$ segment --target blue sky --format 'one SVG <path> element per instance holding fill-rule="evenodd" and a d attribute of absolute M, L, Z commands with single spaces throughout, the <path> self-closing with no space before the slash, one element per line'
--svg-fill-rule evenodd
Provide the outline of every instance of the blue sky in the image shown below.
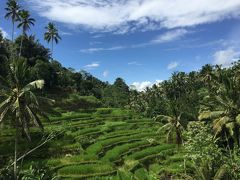
<path fill-rule="evenodd" d="M 31 12 L 32 16 L 37 20 L 36 24 L 29 34 L 36 34 L 37 38 L 47 47 L 50 46 L 43 41 L 44 28 L 49 21 L 55 22 L 59 29 L 62 40 L 54 49 L 54 58 L 61 62 L 64 66 L 73 68 L 77 71 L 84 69 L 104 81 L 113 82 L 115 78 L 120 77 L 124 78 L 129 85 L 134 84 L 140 90 L 156 82 L 169 78 L 174 71 L 188 71 L 197 70 L 206 63 L 217 64 L 221 64 L 226 67 L 240 56 L 240 0 L 173 0 L 169 1 L 163 0 L 58 0 L 20 0 L 20 4 Z M 11 22 L 4 20 L 4 9 L 6 0 L 1 0 L 0 5 L 0 28 L 4 33 L 7 38 L 11 32 Z"/>

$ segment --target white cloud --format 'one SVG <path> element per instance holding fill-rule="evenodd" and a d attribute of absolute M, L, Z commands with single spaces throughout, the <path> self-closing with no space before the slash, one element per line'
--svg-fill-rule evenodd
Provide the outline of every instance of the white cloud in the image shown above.
<path fill-rule="evenodd" d="M 86 69 L 94 69 L 100 66 L 101 65 L 97 62 L 92 62 L 94 63 L 89 64 L 83 67 Z"/>
<path fill-rule="evenodd" d="M 156 83 L 154 84 L 158 84 L 163 82 L 163 80 L 156 80 Z"/>
<path fill-rule="evenodd" d="M 69 36 L 73 34 L 70 32 L 60 31 L 60 33 L 59 31 L 60 35 L 65 36 Z"/>
<path fill-rule="evenodd" d="M 105 48 L 99 47 L 101 48 L 93 48 L 85 49 L 81 49 L 80 52 L 85 53 L 92 53 L 102 51 L 109 51 L 118 50 L 125 49 L 128 47 L 120 46 L 114 46 L 116 47 Z"/>
<path fill-rule="evenodd" d="M 213 56 L 214 58 L 214 64 L 222 65 L 224 67 L 228 67 L 232 64 L 231 63 L 238 59 L 240 55 L 240 52 L 238 52 L 231 48 L 227 48 L 229 49 L 222 50 L 215 52 Z"/>
<path fill-rule="evenodd" d="M 132 84 L 132 88 L 138 90 L 138 91 L 142 91 L 146 90 L 147 87 L 151 87 L 152 85 L 153 84 L 149 81 L 144 81 L 142 82 L 135 82 Z"/>
<path fill-rule="evenodd" d="M 129 62 L 128 65 L 130 65 L 141 66 L 143 64 L 136 62 L 138 61 L 131 61 L 133 62 Z"/>
<path fill-rule="evenodd" d="M 175 40 L 177 40 L 184 36 L 185 34 L 190 33 L 187 30 L 183 29 L 175 29 L 177 30 L 173 30 L 165 33 L 157 37 L 153 40 L 152 39 L 152 43 L 162 43 L 169 42 Z"/>
<path fill-rule="evenodd" d="M 174 68 L 178 67 L 179 63 L 178 65 L 178 62 L 174 61 L 176 62 L 172 62 L 168 65 L 167 69 L 169 70 L 176 69 Z"/>
<path fill-rule="evenodd" d="M 189 27 L 218 21 L 228 18 L 234 18 L 240 15 L 240 0 L 192 0 L 190 3 L 189 0 L 173 0 L 169 1 L 165 0 L 90 0 L 43 0 L 26 0 L 24 1 L 29 2 L 32 7 L 37 10 L 40 15 L 54 21 L 60 22 L 72 25 L 79 25 L 89 29 L 100 31 L 111 31 L 119 33 L 125 33 L 137 30 L 155 30 L 163 27 L 168 29 L 175 28 Z"/>
<path fill-rule="evenodd" d="M 153 86 L 154 84 L 158 84 L 164 81 L 162 80 L 157 80 L 154 82 L 146 81 L 140 82 L 136 82 L 132 83 L 131 87 L 130 85 L 131 89 L 133 89 L 141 92 L 146 90 L 147 87 L 149 87 L 149 88 Z"/>
<path fill-rule="evenodd" d="M 8 38 L 9 36 L 9 35 L 4 29 L 0 27 L 0 31 L 2 32 L 3 38 Z"/>
<path fill-rule="evenodd" d="M 140 48 L 153 45 L 156 44 L 165 43 L 180 39 L 181 38 L 188 33 L 189 33 L 187 30 L 183 29 L 175 29 L 177 30 L 172 30 L 165 33 L 161 35 L 154 38 L 154 39 L 144 43 L 135 44 L 129 45 L 115 46 L 106 48 L 104 47 L 91 48 L 85 49 L 81 49 L 80 52 L 85 53 L 92 53 L 102 51 L 111 51 L 127 49 L 131 49 Z M 130 65 L 142 65 L 138 63 L 134 61 L 134 62 L 127 63 Z"/>
<path fill-rule="evenodd" d="M 107 77 L 109 75 L 109 71 L 105 70 L 103 73 L 103 77 Z"/>

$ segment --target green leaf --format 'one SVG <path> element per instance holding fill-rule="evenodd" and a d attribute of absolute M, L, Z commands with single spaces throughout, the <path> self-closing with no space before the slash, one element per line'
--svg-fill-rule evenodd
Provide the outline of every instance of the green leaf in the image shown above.
<path fill-rule="evenodd" d="M 238 116 L 236 118 L 236 122 L 239 126 L 240 124 L 240 114 L 238 114 Z"/>
<path fill-rule="evenodd" d="M 159 115 L 155 117 L 154 116 L 154 121 L 165 123 L 170 122 L 172 119 L 172 117 L 163 115 Z"/>
<path fill-rule="evenodd" d="M 202 112 L 201 112 L 198 118 L 200 121 L 211 120 L 221 117 L 223 114 L 224 116 L 224 111 L 204 111 Z"/>

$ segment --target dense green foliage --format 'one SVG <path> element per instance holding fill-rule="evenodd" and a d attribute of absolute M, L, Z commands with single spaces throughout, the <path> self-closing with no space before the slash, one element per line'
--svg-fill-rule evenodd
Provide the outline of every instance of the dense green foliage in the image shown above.
<path fill-rule="evenodd" d="M 0 31 L 0 121 L 1 125 L 0 138 L 0 179 L 109 179 L 144 179 L 148 180 L 157 179 L 200 179 L 204 180 L 219 179 L 240 180 L 240 61 L 234 63 L 226 69 L 220 66 L 205 65 L 201 70 L 188 73 L 182 72 L 174 72 L 170 79 L 154 85 L 141 92 L 130 89 L 123 79 L 117 78 L 112 85 L 101 81 L 85 71 L 76 72 L 73 68 L 64 68 L 58 61 L 53 59 L 53 45 L 61 40 L 56 25 L 50 22 L 46 27 L 45 40 L 52 45 L 51 52 L 37 41 L 34 35 L 28 35 L 36 20 L 14 0 L 8 0 L 5 18 L 11 20 L 12 26 L 12 37 L 11 41 L 3 37 Z M 22 29 L 22 34 L 14 40 L 15 26 Z M 45 132 L 34 128 L 32 126 L 45 127 Z"/>
<path fill-rule="evenodd" d="M 8 73 L 9 69 L 9 64 L 11 61 L 9 57 L 12 50 L 16 54 L 21 51 L 21 57 L 25 58 L 29 66 L 30 72 L 28 79 L 28 81 L 32 81 L 38 79 L 43 79 L 45 82 L 45 87 L 44 92 L 47 94 L 51 94 L 53 91 L 53 97 L 56 92 L 61 93 L 63 98 L 66 97 L 66 92 L 72 97 L 74 93 L 78 96 L 93 96 L 97 98 L 100 102 L 101 106 L 110 107 L 123 107 L 127 105 L 129 97 L 129 91 L 128 87 L 124 81 L 120 78 L 116 79 L 116 82 L 112 85 L 101 81 L 85 71 L 76 72 L 76 71 L 70 68 L 65 68 L 58 62 L 54 60 L 51 60 L 49 50 L 41 45 L 38 40 L 35 39 L 35 36 L 30 36 L 24 35 L 17 37 L 14 43 L 11 42 L 3 38 L 0 31 L 0 59 L 1 65 L 0 70 L 0 74 L 2 77 L 6 77 Z M 56 100 L 63 100 L 63 99 L 56 97 Z M 11 48 L 13 44 L 14 49 Z M 78 107 L 82 109 L 82 106 Z"/>

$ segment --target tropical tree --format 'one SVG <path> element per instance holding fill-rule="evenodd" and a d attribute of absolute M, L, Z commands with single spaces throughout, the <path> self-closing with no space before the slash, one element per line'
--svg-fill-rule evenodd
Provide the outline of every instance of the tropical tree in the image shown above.
<path fill-rule="evenodd" d="M 215 94 L 210 97 L 206 97 L 204 100 L 206 106 L 210 105 L 214 104 L 215 109 L 211 109 L 202 111 L 199 116 L 199 120 L 210 120 L 212 123 L 213 129 L 215 133 L 215 137 L 221 137 L 225 140 L 227 135 L 227 138 L 232 138 L 236 142 L 239 147 L 240 143 L 240 129 L 239 131 L 240 125 L 240 82 L 238 77 L 232 69 L 225 70 L 218 68 L 217 71 L 217 81 L 213 82 L 218 89 Z"/>
<path fill-rule="evenodd" d="M 21 42 L 19 56 L 20 58 L 21 54 L 23 40 L 23 37 L 27 35 L 26 32 L 31 29 L 30 28 L 31 25 L 34 26 L 35 19 L 30 17 L 29 11 L 23 10 L 22 10 L 19 12 L 20 22 L 17 27 L 20 28 L 22 28 L 22 33 Z"/>
<path fill-rule="evenodd" d="M 17 161 L 18 143 L 19 133 L 22 132 L 25 137 L 30 141 L 31 141 L 29 130 L 32 124 L 33 124 L 43 129 L 43 126 L 40 120 L 39 116 L 48 117 L 41 111 L 40 107 L 40 103 L 47 99 L 39 97 L 34 93 L 35 90 L 44 88 L 44 80 L 38 80 L 28 83 L 27 78 L 29 73 L 29 69 L 27 65 L 26 60 L 21 58 L 17 61 L 14 61 L 12 65 L 11 64 L 11 69 L 9 75 L 9 79 L 7 82 L 4 78 L 0 78 L 0 85 L 1 87 L 0 92 L 0 96 L 2 101 L 0 105 L 0 123 L 6 120 L 12 120 L 11 122 L 14 126 L 16 130 L 15 137 L 15 142 L 14 165 L 14 175 L 17 180 Z"/>
<path fill-rule="evenodd" d="M 15 22 L 19 20 L 19 15 L 20 7 L 18 3 L 17 4 L 17 0 L 8 0 L 7 5 L 7 7 L 5 9 L 7 12 L 5 16 L 6 19 L 11 19 L 12 23 L 12 43 L 14 39 L 15 23 Z M 13 52 L 13 49 L 12 50 Z"/>
<path fill-rule="evenodd" d="M 181 114 L 178 116 L 173 117 L 164 115 L 159 115 L 154 118 L 155 122 L 160 122 L 165 124 L 159 128 L 158 131 L 158 132 L 165 131 L 167 132 L 166 138 L 168 143 L 169 141 L 175 139 L 179 147 L 183 142 L 183 140 L 182 133 L 184 129 L 183 127 L 181 118 L 182 114 Z M 172 137 L 176 136 L 175 137 L 175 138 Z"/>
<path fill-rule="evenodd" d="M 51 47 L 52 53 L 52 59 L 53 57 L 53 48 L 54 40 L 57 45 L 60 39 L 61 41 L 61 38 L 58 33 L 58 29 L 56 27 L 54 23 L 49 23 L 47 27 L 46 25 L 45 29 L 48 31 L 46 33 L 45 31 L 44 38 L 49 44 L 51 41 L 52 49 Z"/>

